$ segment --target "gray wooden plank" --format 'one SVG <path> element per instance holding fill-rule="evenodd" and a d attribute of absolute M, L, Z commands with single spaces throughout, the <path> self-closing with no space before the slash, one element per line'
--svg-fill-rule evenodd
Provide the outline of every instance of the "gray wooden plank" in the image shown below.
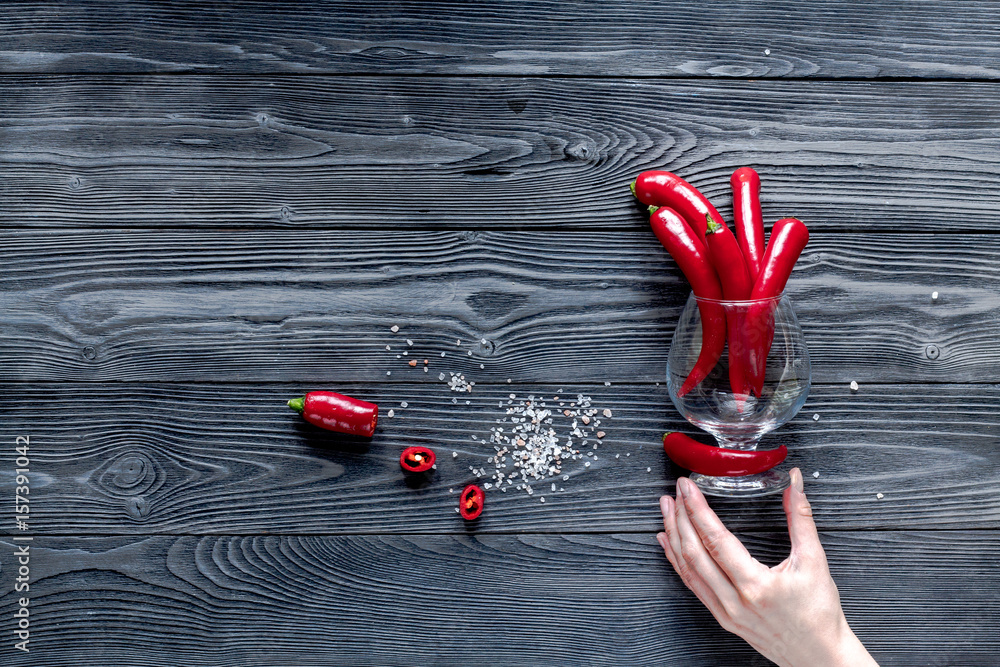
<path fill-rule="evenodd" d="M 299 231 L 85 230 L 7 231 L 0 233 L 0 302 L 2 306 L 0 360 L 6 381 L 288 381 L 437 382 L 439 372 L 463 372 L 481 382 L 655 382 L 663 379 L 672 330 L 690 288 L 651 232 L 355 232 L 307 229 Z M 812 355 L 814 382 L 992 382 L 1000 372 L 1000 356 L 989 343 L 1000 336 L 1000 238 L 994 235 L 828 234 L 816 231 L 788 285 Z M 408 367 L 405 354 L 429 359 L 429 372 Z"/>
<path fill-rule="evenodd" d="M 5 665 L 239 665 L 479 664 L 488 655 L 492 665 L 766 665 L 742 640 L 722 630 L 673 573 L 650 533 L 625 535 L 253 537 L 38 538 L 31 546 L 31 654 L 23 654 L 5 646 Z M 837 533 L 821 535 L 849 621 L 882 665 L 993 665 L 1000 646 L 1000 537 L 995 531 Z M 754 554 L 771 564 L 788 554 L 784 535 L 740 535 Z M 0 591 L 0 615 L 10 623 L 17 602 L 7 585 Z M 14 542 L 0 538 L 0 566 L 14 567 Z"/>
<path fill-rule="evenodd" d="M 902 12 L 895 4 L 812 0 L 793 2 L 713 2 L 694 5 L 678 0 L 638 2 L 396 2 L 391 7 L 375 2 L 242 3 L 207 7 L 202 3 L 98 2 L 17 3 L 0 17 L 0 72 L 282 72 L 369 73 L 635 75 L 677 77 L 873 77 L 998 78 L 995 31 L 996 2 L 910 2 Z"/>
<path fill-rule="evenodd" d="M 644 223 L 626 185 L 645 168 L 669 168 L 694 182 L 729 216 L 729 176 L 738 166 L 753 165 L 762 173 L 764 212 L 770 221 L 792 213 L 810 221 L 816 230 L 996 230 L 995 211 L 1000 203 L 1000 173 L 993 115 L 1000 101 L 1000 91 L 990 83 L 718 82 L 498 78 L 206 77 L 180 75 L 140 77 L 9 77 L 0 104 L 0 224 L 8 226 L 225 226 L 410 228 L 424 226 L 468 228 L 587 227 L 639 229 Z"/>
<path fill-rule="evenodd" d="M 5 385 L 0 393 L 0 412 L 5 415 L 0 441 L 12 443 L 0 452 L 0 495 L 14 496 L 15 437 L 30 437 L 32 531 L 38 535 L 272 533 L 310 534 L 654 531 L 660 523 L 657 500 L 684 471 L 671 465 L 659 443 L 665 430 L 698 431 L 680 418 L 661 387 L 602 385 L 478 385 L 460 396 L 441 385 L 319 385 L 377 402 L 383 408 L 378 432 L 371 442 L 348 439 L 308 425 L 284 403 L 306 389 L 300 385 L 129 385 L 57 384 Z M 1000 528 L 1000 460 L 995 413 L 1000 387 L 976 385 L 864 385 L 856 395 L 845 385 L 814 387 L 805 408 L 793 421 L 766 437 L 767 446 L 787 445 L 791 453 L 785 466 L 801 466 L 819 524 L 826 529 Z M 490 430 L 505 418 L 509 393 L 570 403 L 580 394 L 591 397 L 594 408 L 612 410 L 595 428 L 606 432 L 597 450 L 585 448 L 598 458 L 567 462 L 557 475 L 533 483 L 533 492 L 489 489 L 484 516 L 470 529 L 456 514 L 458 492 L 469 481 L 492 482 Z M 778 497 L 752 501 L 711 500 L 728 525 L 748 529 L 782 529 L 785 522 Z M 414 443 L 432 447 L 439 455 L 436 473 L 425 479 L 406 481 L 398 466 L 399 451 Z M 569 436 L 568 420 L 557 414 L 552 425 L 561 439 Z"/>

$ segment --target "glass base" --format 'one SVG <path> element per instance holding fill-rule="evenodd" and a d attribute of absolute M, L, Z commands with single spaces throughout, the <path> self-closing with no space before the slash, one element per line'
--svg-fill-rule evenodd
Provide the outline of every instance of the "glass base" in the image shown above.
<path fill-rule="evenodd" d="M 689 477 L 701 490 L 706 495 L 728 497 L 747 498 L 764 496 L 782 492 L 791 483 L 787 472 L 772 469 L 763 473 L 733 477 L 716 477 L 693 473 Z"/>

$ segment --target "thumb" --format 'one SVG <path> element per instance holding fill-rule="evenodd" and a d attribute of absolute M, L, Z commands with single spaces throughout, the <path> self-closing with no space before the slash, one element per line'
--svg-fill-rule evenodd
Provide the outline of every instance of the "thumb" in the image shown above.
<path fill-rule="evenodd" d="M 790 471 L 791 485 L 784 491 L 783 504 L 787 519 L 793 560 L 797 557 L 803 558 L 825 557 L 814 521 L 810 504 L 804 492 L 804 487 L 801 472 L 797 467 Z"/>

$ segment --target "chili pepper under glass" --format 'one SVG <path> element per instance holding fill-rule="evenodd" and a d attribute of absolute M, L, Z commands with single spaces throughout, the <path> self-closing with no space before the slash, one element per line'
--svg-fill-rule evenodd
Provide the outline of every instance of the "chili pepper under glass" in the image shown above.
<path fill-rule="evenodd" d="M 679 318 L 669 352 L 666 378 L 671 401 L 686 420 L 714 436 L 719 446 L 727 449 L 756 450 L 762 436 L 789 421 L 804 405 L 810 386 L 810 360 L 803 333 L 788 297 L 783 295 L 774 298 L 742 301 L 710 300 L 713 306 L 724 308 L 730 334 L 726 351 L 705 378 L 698 385 L 680 396 L 680 390 L 699 356 L 701 348 L 701 299 L 691 293 Z M 728 477 L 715 477 L 694 473 L 690 477 L 705 494 L 734 497 L 755 497 L 780 492 L 790 484 L 785 471 L 770 470 L 759 474 Z M 767 351 L 763 361 L 764 381 L 759 396 L 748 386 L 734 387 L 730 379 L 729 367 L 733 362 L 749 369 L 755 363 L 751 358 L 762 349 Z M 765 339 L 774 336 L 768 351 Z"/>

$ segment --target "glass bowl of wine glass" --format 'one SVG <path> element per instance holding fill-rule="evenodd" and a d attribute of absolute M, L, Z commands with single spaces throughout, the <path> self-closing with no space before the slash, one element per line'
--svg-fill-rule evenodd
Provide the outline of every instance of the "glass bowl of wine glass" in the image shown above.
<path fill-rule="evenodd" d="M 692 293 L 685 304 L 674 333 L 669 353 L 666 378 L 670 397 L 680 414 L 692 424 L 712 435 L 720 448 L 755 451 L 762 436 L 789 421 L 804 404 L 810 387 L 810 360 L 803 333 L 787 295 L 750 301 L 729 301 L 700 298 Z M 754 497 L 780 492 L 790 484 L 787 472 L 772 469 L 763 473 L 730 477 L 716 477 L 693 473 L 689 477 L 705 494 L 732 497 Z M 727 341 L 725 349 L 713 367 L 707 369 L 704 358 L 697 370 L 702 352 L 703 320 L 719 326 L 720 316 L 724 317 Z"/>

